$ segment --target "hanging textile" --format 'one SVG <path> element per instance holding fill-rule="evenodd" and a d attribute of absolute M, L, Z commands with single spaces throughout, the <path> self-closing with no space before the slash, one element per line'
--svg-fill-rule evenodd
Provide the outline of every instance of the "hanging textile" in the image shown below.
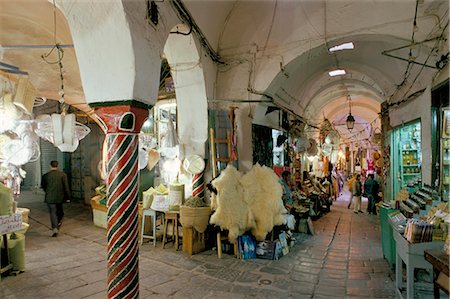
<path fill-rule="evenodd" d="M 236 136 L 235 131 L 236 133 L 235 120 L 235 109 L 236 111 L 237 107 L 230 107 L 229 111 L 228 112 L 228 117 L 230 124 L 231 142 L 231 146 L 230 161 L 236 161 L 237 159 L 237 152 L 236 147 L 237 143 Z"/>

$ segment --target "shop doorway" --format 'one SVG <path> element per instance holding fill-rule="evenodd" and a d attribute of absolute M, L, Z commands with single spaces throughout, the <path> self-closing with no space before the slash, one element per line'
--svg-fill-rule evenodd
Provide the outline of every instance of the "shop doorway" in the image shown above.
<path fill-rule="evenodd" d="M 402 188 L 412 187 L 421 181 L 422 177 L 421 127 L 421 122 L 420 119 L 393 129 L 391 139 L 391 155 L 393 187 L 393 195 L 397 194 Z"/>

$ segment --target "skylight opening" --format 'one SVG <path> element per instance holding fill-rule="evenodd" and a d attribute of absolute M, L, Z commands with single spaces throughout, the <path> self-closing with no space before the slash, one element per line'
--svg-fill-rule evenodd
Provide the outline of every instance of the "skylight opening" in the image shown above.
<path fill-rule="evenodd" d="M 331 53 L 343 50 L 349 50 L 354 49 L 354 45 L 353 42 L 347 42 L 349 43 L 345 43 L 329 48 L 329 52 L 331 52 Z"/>
<path fill-rule="evenodd" d="M 338 70 L 334 70 L 329 72 L 329 76 L 334 77 L 332 76 L 345 75 L 346 73 L 346 71 L 342 69 L 336 69 Z"/>

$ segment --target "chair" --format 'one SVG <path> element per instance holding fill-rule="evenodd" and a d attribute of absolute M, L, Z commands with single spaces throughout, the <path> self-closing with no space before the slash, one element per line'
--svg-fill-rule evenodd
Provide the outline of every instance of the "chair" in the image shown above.
<path fill-rule="evenodd" d="M 163 233 L 162 248 L 164 249 L 165 246 L 168 227 L 169 220 L 172 224 L 172 234 L 175 248 L 177 251 L 179 246 L 178 225 L 179 211 L 168 211 L 166 212 L 164 217 L 165 217 Z"/>
<path fill-rule="evenodd" d="M 142 220 L 141 235 L 141 240 L 140 244 L 142 245 L 144 237 L 145 238 L 149 238 L 147 239 L 153 240 L 153 244 L 156 248 L 156 220 L 158 212 L 154 210 L 150 209 L 144 209 L 143 212 Z M 152 235 L 145 235 L 145 224 L 146 216 L 150 216 L 152 219 Z"/>
<path fill-rule="evenodd" d="M 224 236 L 221 233 L 221 231 L 218 231 L 217 234 L 217 250 L 218 258 L 221 259 L 222 257 L 222 241 L 224 241 L 228 240 L 228 235 Z M 237 244 L 236 240 L 233 244 L 233 247 L 234 255 L 237 256 Z"/>

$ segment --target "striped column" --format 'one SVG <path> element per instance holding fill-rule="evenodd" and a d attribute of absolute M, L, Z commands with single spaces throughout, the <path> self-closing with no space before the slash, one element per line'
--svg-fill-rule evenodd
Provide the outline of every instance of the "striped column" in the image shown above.
<path fill-rule="evenodd" d="M 108 298 L 139 298 L 139 290 L 138 259 L 139 258 L 138 245 L 138 192 L 139 184 L 138 153 L 139 141 L 138 134 L 148 114 L 148 110 L 140 105 L 133 102 L 122 102 L 121 105 L 95 107 L 95 111 L 106 134 L 107 157 L 103 157 L 107 162 L 107 229 L 108 253 L 107 257 L 108 277 Z"/>
<path fill-rule="evenodd" d="M 203 200 L 205 196 L 204 189 L 204 172 L 200 172 L 202 173 L 196 174 L 194 175 L 192 179 L 193 188 L 192 195 L 195 196 L 196 196 Z"/>

